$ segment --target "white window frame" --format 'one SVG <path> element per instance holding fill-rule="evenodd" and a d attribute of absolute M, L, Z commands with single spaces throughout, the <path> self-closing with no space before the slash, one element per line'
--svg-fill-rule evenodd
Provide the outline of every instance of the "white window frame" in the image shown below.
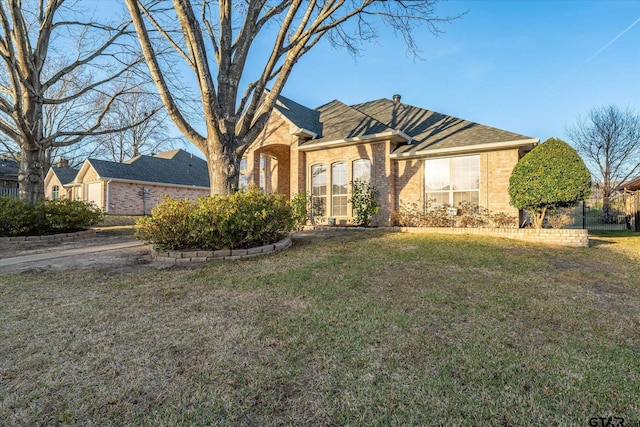
<path fill-rule="evenodd" d="M 472 155 L 470 156 L 464 156 L 429 159 L 425 160 L 425 192 L 425 210 L 428 208 L 430 199 L 429 194 L 440 194 L 448 196 L 448 206 L 456 207 L 454 203 L 455 195 L 457 193 L 475 192 L 477 194 L 478 206 L 480 199 L 480 187 L 479 183 L 481 174 L 480 171 L 480 155 Z M 477 170 L 477 179 L 474 186 L 462 188 L 454 188 L 455 176 L 454 162 L 461 160 L 462 159 L 475 161 L 475 165 L 474 169 Z M 449 176 L 447 188 L 442 190 L 429 190 L 427 179 L 430 162 L 439 161 L 441 162 L 448 159 L 448 166 Z M 441 205 L 437 203 L 431 207 L 433 207 Z"/>

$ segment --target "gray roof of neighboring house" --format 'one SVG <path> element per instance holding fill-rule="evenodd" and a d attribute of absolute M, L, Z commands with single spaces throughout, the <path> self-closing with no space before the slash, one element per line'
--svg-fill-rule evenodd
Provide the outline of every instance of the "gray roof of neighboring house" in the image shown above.
<path fill-rule="evenodd" d="M 291 114 L 287 117 L 297 125 L 310 130 L 314 127 L 320 130 L 316 139 L 306 141 L 301 145 L 340 140 L 395 130 L 403 133 L 412 138 L 411 143 L 398 146 L 393 153 L 408 153 L 422 150 L 456 148 L 488 143 L 506 142 L 533 139 L 530 137 L 480 124 L 417 107 L 386 99 L 380 99 L 350 106 L 336 100 L 315 109 L 319 116 L 312 117 L 308 113 L 305 120 L 316 120 L 315 125 L 297 120 L 297 115 Z M 283 98 L 288 102 L 296 105 L 295 110 L 310 110 Z"/>
<path fill-rule="evenodd" d="M 2 158 L 0 161 L 0 179 L 7 180 L 17 180 L 17 177 L 19 169 L 19 163 L 13 159 Z"/>
<path fill-rule="evenodd" d="M 51 167 L 54 174 L 55 174 L 62 185 L 66 185 L 74 180 L 79 170 L 75 169 L 67 168 Z"/>
<path fill-rule="evenodd" d="M 320 136 L 322 130 L 320 119 L 319 121 L 320 112 L 304 106 L 283 96 L 279 96 L 274 108 L 290 121 L 300 128 L 313 132 Z"/>
<path fill-rule="evenodd" d="M 177 149 L 150 156 L 142 155 L 134 158 L 124 163 L 120 163 L 96 159 L 87 159 L 102 179 L 115 179 L 129 181 L 139 181 L 188 186 L 209 187 L 209 175 L 206 161 L 183 150 Z"/>

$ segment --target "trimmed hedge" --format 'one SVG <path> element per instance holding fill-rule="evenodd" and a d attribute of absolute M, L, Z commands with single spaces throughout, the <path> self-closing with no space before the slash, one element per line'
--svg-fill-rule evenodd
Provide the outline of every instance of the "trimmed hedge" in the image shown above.
<path fill-rule="evenodd" d="M 5 197 L 0 197 L 0 236 L 42 235 L 77 231 L 97 224 L 104 218 L 101 210 L 91 203 L 64 199 L 47 200 L 40 204 L 33 204 L 23 200 Z"/>
<path fill-rule="evenodd" d="M 282 195 L 273 194 L 263 195 L 255 186 L 246 190 L 227 195 L 200 198 L 196 201 L 190 200 L 178 200 L 165 197 L 157 207 L 152 210 L 151 216 L 140 218 L 136 225 L 136 238 L 169 250 L 198 249 L 207 250 L 249 248 L 276 242 L 287 236 L 294 228 L 295 224 L 291 208 Z"/>

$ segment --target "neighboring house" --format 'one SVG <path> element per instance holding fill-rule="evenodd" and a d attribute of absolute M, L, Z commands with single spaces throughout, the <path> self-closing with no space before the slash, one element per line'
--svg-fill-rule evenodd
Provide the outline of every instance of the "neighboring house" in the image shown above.
<path fill-rule="evenodd" d="M 209 195 L 209 177 L 206 161 L 181 149 L 177 149 L 149 156 L 145 155 L 136 157 L 123 163 L 88 158 L 83 164 L 72 181 L 63 186 L 71 198 L 93 202 L 106 213 L 120 215 L 140 215 L 149 213 L 165 194 L 175 198 L 194 198 Z M 45 193 L 51 195 L 55 181 L 51 178 L 45 189 Z"/>
<path fill-rule="evenodd" d="M 6 158 L 0 158 L 0 197 L 5 196 L 18 197 L 18 187 L 19 189 L 18 179 L 19 163 L 14 160 Z"/>
<path fill-rule="evenodd" d="M 45 197 L 49 199 L 70 198 L 70 187 L 66 187 L 74 180 L 78 172 L 78 170 L 69 167 L 68 161 L 64 159 L 60 159 L 56 166 L 52 166 L 46 174 L 44 183 L 45 187 Z"/>
<path fill-rule="evenodd" d="M 326 223 L 329 216 L 344 224 L 354 216 L 349 202 L 349 183 L 357 178 L 369 180 L 380 193 L 380 214 L 375 218 L 378 225 L 389 225 L 392 211 L 400 207 L 401 202 L 413 202 L 424 208 L 444 203 L 457 207 L 462 201 L 476 204 L 495 212 L 506 212 L 516 216 L 520 213 L 509 204 L 508 186 L 512 169 L 521 157 L 539 143 L 536 139 L 401 103 L 399 94 L 393 100 L 382 99 L 349 106 L 336 100 L 315 109 L 310 109 L 284 97 L 280 98 L 262 134 L 247 152 L 241 164 L 241 185 L 254 184 L 269 192 L 277 192 L 290 196 L 304 190 L 311 194 L 315 223 Z"/>
<path fill-rule="evenodd" d="M 618 186 L 616 190 L 620 191 L 624 194 L 625 206 L 625 213 L 629 218 L 629 225 L 632 231 L 640 232 L 640 176 L 637 177 Z"/>

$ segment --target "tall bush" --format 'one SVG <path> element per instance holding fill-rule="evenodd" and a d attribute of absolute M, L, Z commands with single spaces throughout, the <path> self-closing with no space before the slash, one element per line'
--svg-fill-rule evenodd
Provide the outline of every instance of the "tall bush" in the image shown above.
<path fill-rule="evenodd" d="M 282 195 L 272 194 L 264 195 L 255 186 L 248 189 L 231 194 L 200 198 L 196 201 L 182 200 L 175 200 L 167 197 L 151 212 L 151 216 L 142 218 L 137 222 L 136 235 L 139 239 L 147 241 L 166 249 L 202 249 L 206 250 L 247 248 L 275 242 L 287 236 L 295 226 L 291 208 Z"/>
<path fill-rule="evenodd" d="M 351 182 L 351 196 L 348 202 L 352 204 L 354 219 L 355 224 L 361 226 L 369 226 L 374 215 L 378 214 L 379 208 L 379 200 L 378 202 L 379 193 L 368 181 L 357 179 Z"/>
<path fill-rule="evenodd" d="M 530 214 L 534 228 L 541 228 L 546 214 L 547 210 L 562 207 L 570 207 L 587 198 L 591 190 L 591 176 L 582 159 L 574 149 L 560 139 L 550 138 L 525 155 L 514 167 L 509 183 L 510 204 L 519 209 L 524 209 Z"/>
<path fill-rule="evenodd" d="M 294 230 L 300 230 L 309 222 L 311 210 L 311 195 L 305 191 L 301 191 L 295 195 L 291 198 L 290 203 L 294 225 Z"/>

